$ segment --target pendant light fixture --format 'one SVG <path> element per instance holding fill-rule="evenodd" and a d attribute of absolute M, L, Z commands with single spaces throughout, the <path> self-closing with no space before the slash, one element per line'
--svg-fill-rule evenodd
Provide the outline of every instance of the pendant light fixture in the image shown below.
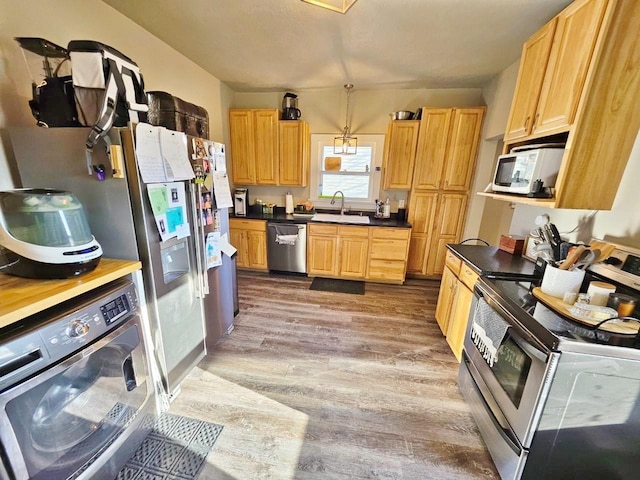
<path fill-rule="evenodd" d="M 357 0 L 324 0 L 326 1 L 318 0 L 301 0 L 304 2 L 313 5 L 339 13 L 344 14 L 355 4 Z"/>
<path fill-rule="evenodd" d="M 357 153 L 357 137 L 351 135 L 349 123 L 349 100 L 350 92 L 353 87 L 353 84 L 345 84 L 344 87 L 346 91 L 347 100 L 346 105 L 346 114 L 345 125 L 341 136 L 336 136 L 334 139 L 334 154 L 341 155 L 351 155 Z"/>

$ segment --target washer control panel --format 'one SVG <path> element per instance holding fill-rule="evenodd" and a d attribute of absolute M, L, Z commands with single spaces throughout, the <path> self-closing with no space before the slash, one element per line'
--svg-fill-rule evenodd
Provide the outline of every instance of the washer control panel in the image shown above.
<path fill-rule="evenodd" d="M 107 292 L 55 321 L 50 323 L 40 330 L 42 340 L 52 357 L 60 358 L 69 354 L 77 349 L 101 336 L 129 317 L 136 310 L 137 300 L 134 284 L 128 283 L 123 286 Z"/>

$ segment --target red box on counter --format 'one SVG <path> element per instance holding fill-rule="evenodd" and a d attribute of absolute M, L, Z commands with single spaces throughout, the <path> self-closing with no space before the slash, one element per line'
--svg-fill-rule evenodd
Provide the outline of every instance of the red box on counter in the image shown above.
<path fill-rule="evenodd" d="M 514 255 L 521 255 L 523 251 L 525 241 L 524 237 L 517 235 L 501 235 L 499 245 L 499 249 Z"/>

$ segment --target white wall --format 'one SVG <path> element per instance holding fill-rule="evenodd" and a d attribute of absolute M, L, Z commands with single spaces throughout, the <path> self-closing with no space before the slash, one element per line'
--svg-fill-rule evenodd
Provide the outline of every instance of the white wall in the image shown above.
<path fill-rule="evenodd" d="M 547 209 L 522 205 L 516 207 L 510 229 L 514 233 L 525 234 L 535 228 L 535 217 L 544 213 L 548 214 L 551 220 L 558 228 L 563 237 L 570 241 L 581 241 L 588 242 L 592 238 L 598 238 L 640 249 L 640 189 L 638 183 L 640 176 L 640 135 L 638 135 L 631 153 L 611 211 L 598 211 L 555 209 Z M 576 232 L 566 233 L 576 228 Z"/>
<path fill-rule="evenodd" d="M 64 47 L 72 40 L 95 40 L 109 45 L 133 59 L 139 66 L 144 77 L 146 91 L 162 90 L 204 107 L 209 112 L 210 132 L 212 139 L 226 139 L 226 112 L 234 93 L 217 79 L 133 22 L 99 0 L 0 0 L 0 139 L 0 189 L 8 189 L 18 186 L 18 178 L 13 171 L 13 162 L 6 132 L 6 127 L 35 125 L 35 121 L 31 114 L 27 103 L 31 98 L 31 78 L 19 46 L 13 37 L 40 37 Z"/>
<path fill-rule="evenodd" d="M 497 244 L 500 232 L 524 235 L 535 229 L 535 217 L 545 212 L 557 226 L 564 238 L 570 241 L 582 241 L 586 242 L 595 237 L 635 247 L 640 249 L 640 191 L 637 180 L 640 176 L 640 136 L 638 136 L 626 167 L 612 210 L 608 211 L 594 211 L 559 209 L 547 209 L 486 199 L 479 232 L 483 238 L 488 238 L 493 231 L 495 237 L 489 243 Z M 483 92 L 489 109 L 486 134 L 487 138 L 501 138 L 504 133 L 517 76 L 518 61 L 492 81 Z M 489 171 L 487 182 L 491 179 Z"/>
<path fill-rule="evenodd" d="M 464 233 L 463 239 L 479 237 L 493 245 L 497 245 L 501 234 L 509 234 L 512 211 L 511 206 L 507 203 L 476 195 L 475 192 L 483 191 L 491 180 L 495 166 L 495 161 L 502 148 L 502 142 L 517 78 L 519 64 L 519 60 L 498 75 L 486 85 L 482 92 L 485 101 L 488 107 L 484 125 L 481 145 L 474 179 L 468 216 Z"/>

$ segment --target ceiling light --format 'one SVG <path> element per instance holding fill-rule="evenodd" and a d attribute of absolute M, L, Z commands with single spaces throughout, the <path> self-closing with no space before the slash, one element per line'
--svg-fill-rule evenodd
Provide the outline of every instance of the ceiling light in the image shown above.
<path fill-rule="evenodd" d="M 346 113 L 345 124 L 342 135 L 334 137 L 334 154 L 343 155 L 351 155 L 357 153 L 357 137 L 351 135 L 349 123 L 349 98 L 350 92 L 353 87 L 353 84 L 346 84 L 344 87 L 346 91 L 347 100 L 346 105 Z"/>
<path fill-rule="evenodd" d="M 355 4 L 357 0 L 327 0 L 323 1 L 317 0 L 301 0 L 301 1 L 323 8 L 340 13 L 344 14 Z"/>

